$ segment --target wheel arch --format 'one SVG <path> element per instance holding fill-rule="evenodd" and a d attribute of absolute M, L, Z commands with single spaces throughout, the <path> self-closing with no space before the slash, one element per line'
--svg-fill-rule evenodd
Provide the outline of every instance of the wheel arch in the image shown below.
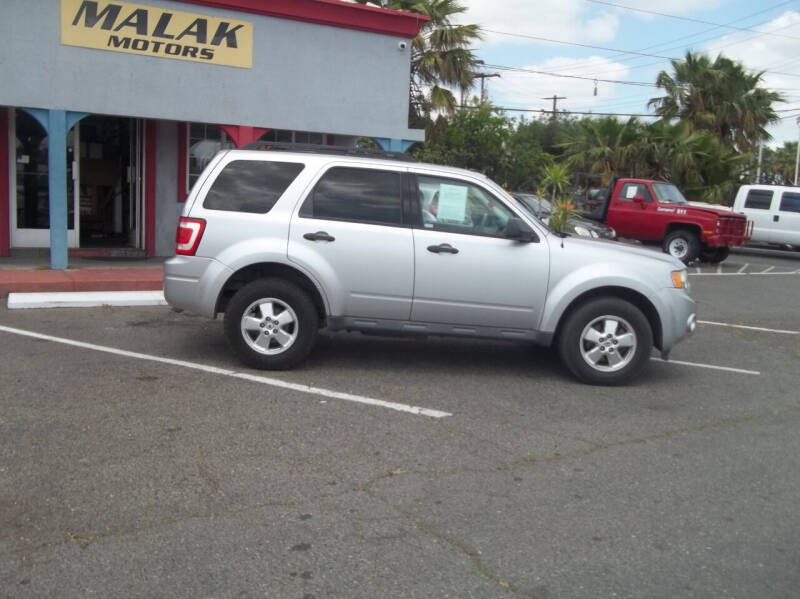
<path fill-rule="evenodd" d="M 702 241 L 702 228 L 695 223 L 683 222 L 669 222 L 665 229 L 662 238 L 662 242 L 672 233 L 676 231 L 685 229 L 697 235 L 698 241 Z"/>
<path fill-rule="evenodd" d="M 557 341 L 564 324 L 572 313 L 587 302 L 595 299 L 608 297 L 621 299 L 627 301 L 640 309 L 649 323 L 653 334 L 654 346 L 660 350 L 662 348 L 663 334 L 661 319 L 655 305 L 643 294 L 630 288 L 615 286 L 603 286 L 586 291 L 573 299 L 559 317 L 553 339 Z"/>
<path fill-rule="evenodd" d="M 225 312 L 228 303 L 235 293 L 245 285 L 255 280 L 266 278 L 279 278 L 291 281 L 309 294 L 317 310 L 321 324 L 325 321 L 327 314 L 327 305 L 324 296 L 317 285 L 308 275 L 293 267 L 285 264 L 273 262 L 259 262 L 242 267 L 229 277 L 219 292 L 215 307 L 215 313 Z"/>

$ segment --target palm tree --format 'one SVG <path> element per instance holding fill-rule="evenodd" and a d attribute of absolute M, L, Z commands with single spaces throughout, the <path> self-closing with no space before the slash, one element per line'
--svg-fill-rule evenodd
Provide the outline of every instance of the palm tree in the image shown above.
<path fill-rule="evenodd" d="M 384 4 L 387 8 L 410 11 L 429 16 L 430 20 L 424 25 L 411 44 L 410 107 L 410 118 L 412 127 L 430 124 L 431 113 L 438 112 L 452 114 L 459 104 L 451 90 L 468 91 L 473 85 L 476 69 L 480 63 L 469 47 L 482 37 L 479 26 L 473 24 L 463 25 L 454 23 L 452 19 L 468 10 L 459 0 L 389 0 Z M 355 0 L 365 5 L 368 0 Z"/>
<path fill-rule="evenodd" d="M 600 174 L 616 173 L 620 175 L 628 174 L 633 175 L 632 160 L 636 155 L 636 145 L 639 140 L 640 123 L 633 117 L 626 122 L 621 122 L 612 117 L 605 117 L 596 119 L 584 119 L 578 122 L 576 128 L 569 132 L 563 144 L 568 165 L 574 169 Z"/>
<path fill-rule="evenodd" d="M 557 199 L 561 197 L 570 183 L 570 176 L 568 168 L 565 164 L 559 163 L 553 163 L 543 170 L 543 177 L 540 184 L 541 188 L 546 192 L 550 192 L 552 202 L 555 203 Z"/>
<path fill-rule="evenodd" d="M 647 105 L 655 108 L 656 113 L 665 119 L 677 118 L 688 121 L 694 129 L 712 133 L 722 144 L 731 145 L 743 152 L 752 152 L 759 142 L 770 138 L 765 127 L 777 121 L 778 117 L 772 107 L 772 103 L 784 101 L 781 95 L 759 86 L 764 72 L 748 73 L 742 64 L 719 55 L 713 62 L 705 55 L 687 52 L 685 60 L 672 60 L 673 73 L 660 72 L 655 83 L 666 92 L 665 96 L 652 98 Z"/>

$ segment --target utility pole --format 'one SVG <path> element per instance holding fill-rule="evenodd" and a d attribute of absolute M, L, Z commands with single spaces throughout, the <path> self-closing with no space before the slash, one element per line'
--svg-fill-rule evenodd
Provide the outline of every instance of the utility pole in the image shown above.
<path fill-rule="evenodd" d="M 797 122 L 799 132 L 798 137 L 798 147 L 795 167 L 794 185 L 800 185 L 800 179 L 798 179 L 798 172 L 800 169 L 800 115 L 796 119 L 796 124 Z"/>
<path fill-rule="evenodd" d="M 759 142 L 759 148 L 756 179 L 755 183 L 760 185 L 761 181 L 762 164 L 763 148 L 763 140 Z"/>
<path fill-rule="evenodd" d="M 485 83 L 485 79 L 495 77 L 500 77 L 500 74 L 496 73 L 479 73 L 474 75 L 475 79 L 481 79 L 481 93 L 480 97 L 481 99 L 481 103 L 485 103 L 488 98 L 488 92 Z"/>
<path fill-rule="evenodd" d="M 553 100 L 552 118 L 555 119 L 557 114 L 557 102 L 558 100 L 567 99 L 566 97 L 560 97 L 555 94 L 551 97 L 542 98 L 542 99 L 547 100 Z"/>

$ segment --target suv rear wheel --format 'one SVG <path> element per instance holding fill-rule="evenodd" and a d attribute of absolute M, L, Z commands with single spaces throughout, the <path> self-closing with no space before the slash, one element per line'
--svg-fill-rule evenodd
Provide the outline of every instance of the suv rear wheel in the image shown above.
<path fill-rule="evenodd" d="M 648 361 L 653 343 L 653 337 L 650 325 L 643 313 L 633 304 L 618 298 L 609 297 L 591 300 L 574 310 L 567 318 L 559 335 L 558 344 L 561 359 L 570 371 L 581 381 L 592 384 L 617 384 L 625 382 L 636 376 Z"/>
<path fill-rule="evenodd" d="M 315 341 L 319 323 L 319 317 L 313 302 L 303 290 L 294 284 L 282 279 L 262 279 L 249 283 L 236 292 L 227 306 L 224 326 L 226 335 L 234 351 L 241 360 L 250 366 L 261 369 L 289 369 L 303 361 L 309 354 Z"/>

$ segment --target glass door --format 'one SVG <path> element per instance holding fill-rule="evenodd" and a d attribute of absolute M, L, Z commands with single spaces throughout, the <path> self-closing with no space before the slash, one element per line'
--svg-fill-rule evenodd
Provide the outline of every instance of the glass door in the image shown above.
<path fill-rule="evenodd" d="M 10 119 L 11 123 L 10 130 L 15 149 L 15 168 L 11 169 L 12 178 L 11 187 L 16 190 L 11 199 L 11 247 L 50 247 L 49 198 L 48 135 L 39 122 L 24 110 L 16 109 L 11 111 Z M 79 127 L 77 123 L 69 133 L 67 144 L 68 247 L 78 247 L 79 233 L 79 220 L 76 216 L 77 186 L 75 180 L 79 166 L 79 157 L 75 150 L 79 145 Z"/>

